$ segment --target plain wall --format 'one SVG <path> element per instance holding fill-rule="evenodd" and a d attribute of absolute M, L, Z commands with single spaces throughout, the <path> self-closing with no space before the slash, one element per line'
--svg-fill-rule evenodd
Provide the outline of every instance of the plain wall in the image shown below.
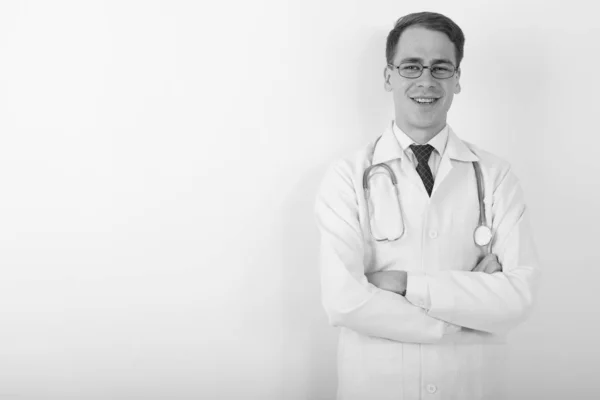
<path fill-rule="evenodd" d="M 535 315 L 512 334 L 510 389 L 514 399 L 592 398 L 600 388 L 596 375 L 600 330 L 596 314 L 600 260 L 595 244 L 599 222 L 598 110 L 600 35 L 593 1 L 427 1 L 414 6 L 402 1 L 237 1 L 222 2 L 166 1 L 7 1 L 0 3 L 0 355 L 0 399 L 255 399 L 259 400 L 333 399 L 336 384 L 335 353 L 337 330 L 329 326 L 320 304 L 316 230 L 312 208 L 316 190 L 327 164 L 375 139 L 392 117 L 392 97 L 383 90 L 385 37 L 399 15 L 428 9 L 448 15 L 463 28 L 467 38 L 462 71 L 462 93 L 456 97 L 448 121 L 461 137 L 510 161 L 525 190 L 544 274 Z"/>

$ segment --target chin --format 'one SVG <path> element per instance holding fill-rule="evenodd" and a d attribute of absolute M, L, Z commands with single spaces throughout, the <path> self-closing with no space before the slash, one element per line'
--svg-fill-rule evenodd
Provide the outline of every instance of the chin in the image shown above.
<path fill-rule="evenodd" d="M 431 120 L 433 119 L 421 119 L 417 120 L 409 121 L 409 124 L 419 129 L 427 129 L 439 127 L 443 127 L 446 123 L 445 120 L 437 119 Z"/>

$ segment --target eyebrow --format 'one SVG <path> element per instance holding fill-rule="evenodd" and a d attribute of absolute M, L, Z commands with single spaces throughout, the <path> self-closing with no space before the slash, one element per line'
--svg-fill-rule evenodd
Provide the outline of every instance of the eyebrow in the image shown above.
<path fill-rule="evenodd" d="M 424 59 L 415 57 L 411 57 L 400 60 L 400 63 L 419 63 L 424 64 Z M 454 64 L 451 60 L 442 58 L 437 58 L 439 59 L 433 59 L 431 60 L 431 64 L 446 63 L 454 65 Z"/>

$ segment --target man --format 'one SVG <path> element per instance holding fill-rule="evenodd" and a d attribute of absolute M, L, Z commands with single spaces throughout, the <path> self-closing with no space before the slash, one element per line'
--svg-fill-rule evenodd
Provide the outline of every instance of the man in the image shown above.
<path fill-rule="evenodd" d="M 338 354 L 338 399 L 350 400 L 415 399 L 490 399 L 505 398 L 504 370 L 506 333 L 526 318 L 531 308 L 539 269 L 522 192 L 517 179 L 505 161 L 458 138 L 445 121 L 454 96 L 460 92 L 460 63 L 463 57 L 464 34 L 453 21 L 440 14 L 426 12 L 407 15 L 399 19 L 387 39 L 384 88 L 394 96 L 395 119 L 377 141 L 351 156 L 332 165 L 325 175 L 316 200 L 316 216 L 321 235 L 320 261 L 323 304 L 332 325 L 340 327 Z M 479 225 L 489 226 L 493 235 L 489 245 L 475 244 L 474 231 Z M 482 175 L 479 189 L 475 161 Z M 391 182 L 394 177 L 397 181 L 397 195 Z"/>

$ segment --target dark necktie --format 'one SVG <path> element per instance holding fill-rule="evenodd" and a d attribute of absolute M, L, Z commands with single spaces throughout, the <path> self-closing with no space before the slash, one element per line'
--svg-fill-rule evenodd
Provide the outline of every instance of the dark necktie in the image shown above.
<path fill-rule="evenodd" d="M 430 144 L 422 145 L 418 145 L 412 144 L 410 147 L 417 159 L 418 163 L 416 170 L 421 178 L 429 196 L 430 196 L 433 188 L 434 183 L 434 179 L 430 168 L 428 164 L 428 161 L 432 152 L 434 149 Z"/>

